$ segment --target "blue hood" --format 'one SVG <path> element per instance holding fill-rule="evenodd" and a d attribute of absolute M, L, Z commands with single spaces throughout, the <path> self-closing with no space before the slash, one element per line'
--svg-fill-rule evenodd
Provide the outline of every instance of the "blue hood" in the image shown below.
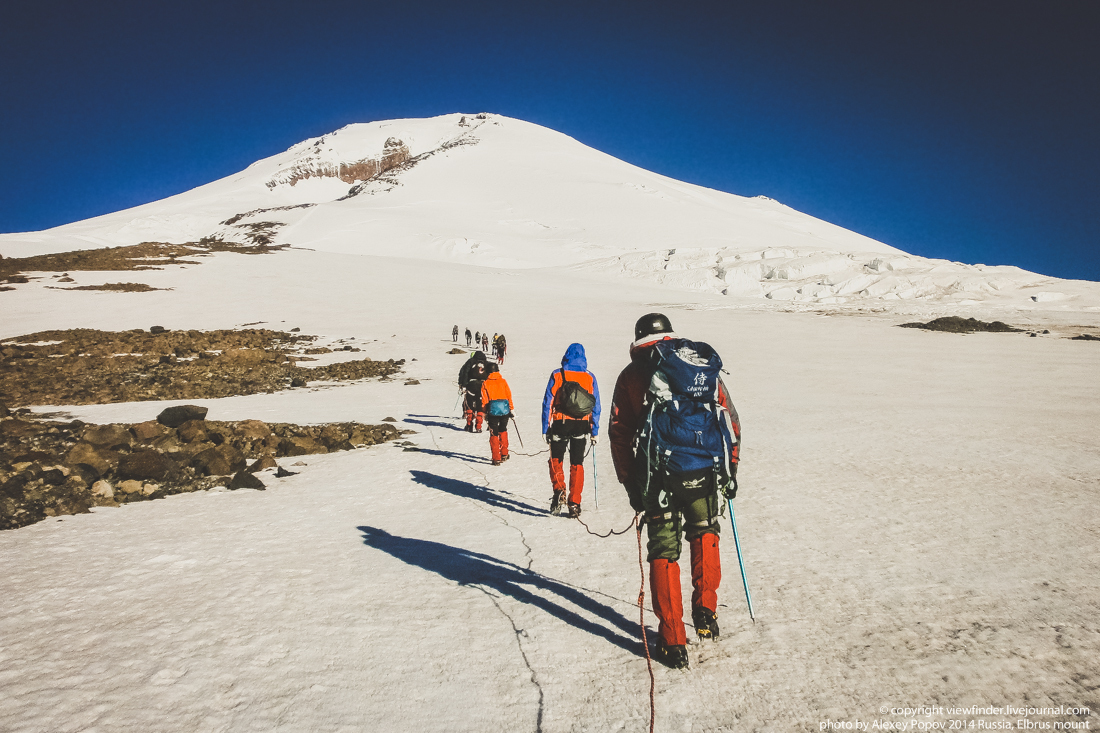
<path fill-rule="evenodd" d="M 578 343 L 572 343 L 566 350 L 561 363 L 563 368 L 570 371 L 587 371 L 587 362 L 584 347 Z"/>

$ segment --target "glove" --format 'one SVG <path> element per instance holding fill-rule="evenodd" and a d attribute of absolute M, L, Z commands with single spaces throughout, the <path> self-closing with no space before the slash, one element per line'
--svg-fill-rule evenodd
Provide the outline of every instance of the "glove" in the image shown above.
<path fill-rule="evenodd" d="M 598 436 L 592 434 L 591 439 L 591 443 L 594 447 L 598 442 Z"/>
<path fill-rule="evenodd" d="M 735 499 L 738 488 L 737 475 L 737 463 L 731 463 L 730 468 L 730 481 L 722 488 L 721 492 L 727 500 Z"/>
<path fill-rule="evenodd" d="M 548 446 L 551 442 L 551 438 L 550 434 L 547 433 L 543 435 L 543 436 L 546 443 Z"/>

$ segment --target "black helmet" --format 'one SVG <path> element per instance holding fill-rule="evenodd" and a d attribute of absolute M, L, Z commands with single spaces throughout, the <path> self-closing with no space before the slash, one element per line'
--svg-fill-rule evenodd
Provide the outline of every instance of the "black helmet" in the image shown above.
<path fill-rule="evenodd" d="M 635 329 L 635 341 L 639 340 L 647 336 L 664 333 L 673 333 L 673 329 L 669 320 L 665 315 L 658 313 L 651 313 L 642 317 L 636 322 Z"/>
<path fill-rule="evenodd" d="M 473 358 L 475 362 L 485 362 L 486 358 L 485 353 L 479 350 L 474 353 Z"/>

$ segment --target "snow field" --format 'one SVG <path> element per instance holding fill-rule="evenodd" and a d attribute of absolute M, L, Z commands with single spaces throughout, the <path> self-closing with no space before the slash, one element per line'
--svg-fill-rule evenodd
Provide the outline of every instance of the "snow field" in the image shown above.
<path fill-rule="evenodd" d="M 890 314 L 839 317 L 726 309 L 722 296 L 678 294 L 633 281 L 594 286 L 566 270 L 510 272 L 429 262 L 294 251 L 261 257 L 217 255 L 198 267 L 141 274 L 173 291 L 114 294 L 23 289 L 7 294 L 3 338 L 54 327 L 220 328 L 251 322 L 370 342 L 361 356 L 403 358 L 418 386 L 370 383 L 210 401 L 210 418 L 303 421 L 399 419 L 419 452 L 392 445 L 304 459 L 299 476 L 268 482 L 267 492 L 208 492 L 94 512 L 0 534 L 6 571 L 0 578 L 0 730 L 143 730 L 645 730 L 649 676 L 636 646 L 637 549 L 633 533 L 604 541 L 591 537 L 575 522 L 542 515 L 550 493 L 544 454 L 489 467 L 487 437 L 456 431 L 454 379 L 463 357 L 447 355 L 451 325 L 507 334 L 510 354 L 502 370 L 512 385 L 525 448 L 511 435 L 516 453 L 540 451 L 538 408 L 547 377 L 571 340 L 584 343 L 607 408 L 638 315 L 662 309 L 680 334 L 708 341 L 723 355 L 744 428 L 741 494 L 735 503 L 758 620 L 749 624 L 728 525 L 723 525 L 722 641 L 692 646 L 690 671 L 656 669 L 658 730 L 816 730 L 821 719 L 870 718 L 883 705 L 1005 703 L 1097 705 L 1097 543 L 1100 405 L 1094 386 L 1100 355 L 1092 343 L 1001 334 L 952 335 L 893 328 Z M 601 508 L 594 509 L 590 464 L 583 517 L 598 531 L 626 526 L 631 516 L 604 438 L 597 448 Z M 66 408 L 89 421 L 148 419 L 162 402 Z"/>

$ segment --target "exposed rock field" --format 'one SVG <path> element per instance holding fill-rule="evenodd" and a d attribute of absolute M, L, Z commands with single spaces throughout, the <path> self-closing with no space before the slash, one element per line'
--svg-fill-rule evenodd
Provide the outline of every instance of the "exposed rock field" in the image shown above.
<path fill-rule="evenodd" d="M 32 405 L 75 405 L 170 399 L 203 399 L 271 392 L 316 381 L 354 380 L 372 377 L 387 377 L 400 370 L 404 360 L 373 361 L 368 358 L 307 368 L 295 365 L 303 354 L 330 351 L 326 348 L 309 348 L 316 337 L 263 329 L 203 331 L 166 331 L 156 328 L 117 332 L 88 329 L 49 330 L 17 337 L 0 343 L 0 391 L 9 407 Z M 345 346 L 344 350 L 357 351 L 359 347 Z"/>
<path fill-rule="evenodd" d="M 251 473 L 277 467 L 276 458 L 327 453 L 377 444 L 397 438 L 401 434 L 394 426 L 347 423 L 307 426 L 251 420 L 227 422 L 205 420 L 206 409 L 192 406 L 165 409 L 157 419 L 132 425 L 120 424 L 94 425 L 79 421 L 56 422 L 35 417 L 22 409 L 13 416 L 8 409 L 0 406 L 0 530 L 25 526 L 52 516 L 82 513 L 94 506 L 111 506 L 221 486 L 260 489 L 265 485 Z"/>

